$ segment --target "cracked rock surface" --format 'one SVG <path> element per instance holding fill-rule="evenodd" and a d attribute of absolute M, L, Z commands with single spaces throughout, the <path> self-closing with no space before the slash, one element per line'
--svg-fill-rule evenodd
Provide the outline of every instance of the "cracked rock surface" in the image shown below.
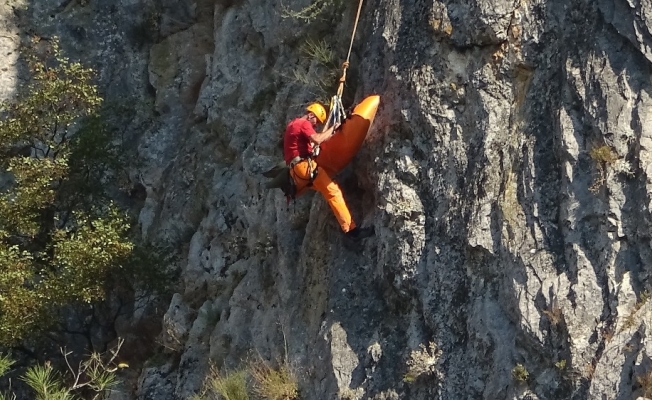
<path fill-rule="evenodd" d="M 306 39 L 324 39 L 331 45 L 337 67 L 347 52 L 356 5 L 337 3 L 318 20 L 309 23 L 284 16 L 284 5 L 277 1 L 250 1 L 47 0 L 31 4 L 26 12 L 40 35 L 60 35 L 67 51 L 97 68 L 107 99 L 134 98 L 142 107 L 129 129 L 140 165 L 130 173 L 148 194 L 138 216 L 142 235 L 175 244 L 181 256 L 181 283 L 163 320 L 160 341 L 166 348 L 141 372 L 135 389 L 122 398 L 167 400 L 186 399 L 198 392 L 211 364 L 234 369 L 253 352 L 273 362 L 286 358 L 297 371 L 302 399 L 630 399 L 652 394 L 642 382 L 652 374 L 652 342 L 646 336 L 652 325 L 650 305 L 652 153 L 652 3 L 644 0 L 463 0 L 366 0 L 353 48 L 345 100 L 359 100 L 373 92 L 382 95 L 381 105 L 361 153 L 338 178 L 357 223 L 376 226 L 376 236 L 361 243 L 348 243 L 322 197 L 309 194 L 288 207 L 280 192 L 265 190 L 261 173 L 282 158 L 279 143 L 285 124 L 319 93 L 316 86 L 297 77 L 321 74 L 323 66 L 304 52 Z M 6 23 L 0 38 L 0 50 L 14 53 L 13 41 L 24 27 Z M 0 75 L 0 95 L 7 97 L 17 78 L 13 60 Z M 594 150 L 606 146 L 617 161 L 598 159 Z M 0 6 L 0 20 L 16 18 L 6 6 Z M 518 365 L 528 373 L 524 380 L 514 377 Z M 311 3 L 299 0 L 289 5 L 296 10 Z"/>

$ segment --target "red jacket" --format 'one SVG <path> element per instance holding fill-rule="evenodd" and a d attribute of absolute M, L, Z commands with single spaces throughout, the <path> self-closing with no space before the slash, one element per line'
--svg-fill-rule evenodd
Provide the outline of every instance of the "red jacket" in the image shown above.
<path fill-rule="evenodd" d="M 309 138 L 312 135 L 316 133 L 312 125 L 308 120 L 301 118 L 296 118 L 287 125 L 284 137 L 284 158 L 287 164 L 289 164 L 291 160 L 298 156 L 305 158 L 311 154 L 313 149 L 312 143 Z"/>

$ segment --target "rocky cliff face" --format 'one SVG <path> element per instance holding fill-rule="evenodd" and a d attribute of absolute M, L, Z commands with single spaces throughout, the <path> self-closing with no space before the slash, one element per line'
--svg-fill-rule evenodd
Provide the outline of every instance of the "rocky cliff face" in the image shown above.
<path fill-rule="evenodd" d="M 168 400 L 188 398 L 199 389 L 211 363 L 233 369 L 252 351 L 269 360 L 287 359 L 297 370 L 303 399 L 629 399 L 652 394 L 651 342 L 646 334 L 652 326 L 650 303 L 652 154 L 652 3 L 644 0 L 577 0 L 487 1 L 366 0 L 355 43 L 347 96 L 357 99 L 376 92 L 382 96 L 380 109 L 361 154 L 338 179 L 358 223 L 376 225 L 377 236 L 360 244 L 347 243 L 323 199 L 309 194 L 288 208 L 280 192 L 265 191 L 260 173 L 282 157 L 278 144 L 285 124 L 314 96 L 314 87 L 298 78 L 324 73 L 322 65 L 299 50 L 306 40 L 326 39 L 339 59 L 345 56 L 356 5 L 335 3 L 313 23 L 283 17 L 284 3 L 276 1 L 53 0 L 36 2 L 17 14 L 33 27 L 6 25 L 0 46 L 17 40 L 17 33 L 62 36 L 69 52 L 97 67 L 108 99 L 131 99 L 140 111 L 129 130 L 142 166 L 132 172 L 132 179 L 145 187 L 148 195 L 140 212 L 142 235 L 175 243 L 181 255 L 182 282 L 165 315 L 159 341 L 165 345 L 160 355 L 140 371 L 137 388 L 123 398 Z M 12 63 L 1 75 L 6 97 L 16 77 Z M 14 22 L 16 15 L 5 5 L 0 15 Z M 299 0 L 289 6 L 295 10 L 310 4 Z"/>

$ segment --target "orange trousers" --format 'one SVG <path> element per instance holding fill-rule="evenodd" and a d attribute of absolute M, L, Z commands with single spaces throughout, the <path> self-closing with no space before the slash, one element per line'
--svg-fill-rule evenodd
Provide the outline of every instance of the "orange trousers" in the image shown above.
<path fill-rule="evenodd" d="M 343 231 L 347 232 L 356 227 L 349 210 L 344 200 L 342 193 L 338 184 L 332 180 L 327 171 L 317 165 L 314 161 L 302 160 L 291 169 L 291 175 L 297 186 L 297 196 L 309 188 L 320 192 L 330 207 Z M 308 186 L 310 181 L 309 177 L 310 171 L 314 171 L 317 167 L 318 173 L 311 187 Z"/>

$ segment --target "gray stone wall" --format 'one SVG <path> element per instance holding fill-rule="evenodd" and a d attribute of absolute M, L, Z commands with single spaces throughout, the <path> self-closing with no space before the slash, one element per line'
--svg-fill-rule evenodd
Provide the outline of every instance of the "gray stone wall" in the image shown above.
<path fill-rule="evenodd" d="M 142 235 L 176 244 L 181 256 L 182 281 L 163 320 L 161 355 L 141 370 L 136 389 L 123 398 L 168 400 L 188 398 L 199 389 L 210 364 L 232 369 L 253 352 L 271 361 L 287 358 L 297 371 L 304 399 L 629 399 L 645 395 L 637 378 L 652 371 L 652 343 L 646 339 L 652 316 L 647 296 L 650 286 L 650 144 L 652 140 L 652 7 L 648 1 L 600 0 L 464 1 L 366 0 L 353 49 L 346 98 L 381 94 L 381 106 L 364 147 L 352 165 L 338 177 L 357 222 L 376 227 L 377 236 L 358 245 L 347 241 L 321 196 L 307 195 L 288 208 L 280 192 L 265 191 L 260 173 L 281 158 L 279 143 L 284 125 L 315 97 L 315 87 L 301 83 L 295 72 L 313 77 L 321 68 L 299 50 L 307 39 L 327 39 L 339 62 L 346 53 L 356 5 L 343 4 L 310 23 L 283 17 L 284 3 L 276 1 L 78 1 L 38 1 L 26 11 L 32 30 L 7 23 L 0 47 L 13 53 L 16 34 L 60 35 L 70 54 L 95 66 L 108 99 L 132 99 L 141 108 L 129 129 L 140 165 L 130 176 L 146 188 L 147 197 L 138 217 Z M 422 354 L 423 372 L 412 382 L 405 382 L 414 350 Z M 15 60 L 0 75 L 3 97 L 15 82 Z M 591 151 L 606 145 L 616 160 L 600 161 Z M 518 363 L 530 373 L 523 383 L 512 376 Z M 287 5 L 296 10 L 310 3 L 297 1 Z M 0 17 L 15 18 L 4 5 Z"/>

